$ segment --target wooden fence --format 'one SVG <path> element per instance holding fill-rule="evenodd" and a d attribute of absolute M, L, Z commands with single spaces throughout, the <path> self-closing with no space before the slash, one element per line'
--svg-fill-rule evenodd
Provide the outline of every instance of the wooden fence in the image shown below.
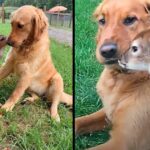
<path fill-rule="evenodd" d="M 48 16 L 49 23 L 50 25 L 58 27 L 72 28 L 72 14 L 70 13 L 57 13 L 49 14 L 51 13 L 46 13 L 47 18 Z"/>

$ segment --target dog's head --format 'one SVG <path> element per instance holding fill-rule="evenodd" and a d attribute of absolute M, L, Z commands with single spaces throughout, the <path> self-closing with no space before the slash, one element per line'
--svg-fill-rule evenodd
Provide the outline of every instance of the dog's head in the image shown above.
<path fill-rule="evenodd" d="M 104 0 L 97 8 L 94 14 L 95 18 L 96 17 L 99 24 L 99 28 L 97 36 L 97 46 L 96 55 L 98 60 L 103 64 L 113 64 L 118 65 L 118 59 L 120 59 L 121 55 L 127 51 L 128 50 L 132 40 L 137 34 L 149 27 L 150 24 L 147 24 L 146 19 L 149 15 L 149 5 L 146 0 Z"/>
<path fill-rule="evenodd" d="M 30 6 L 26 5 L 26 6 L 21 7 L 12 14 L 11 21 L 12 30 L 8 38 L 8 44 L 11 46 L 18 48 L 18 47 L 27 46 L 31 45 L 32 43 L 37 41 L 39 40 L 41 35 L 42 35 L 44 31 L 47 31 L 48 25 L 47 17 L 45 15 L 43 11 L 39 9 L 32 6 Z"/>

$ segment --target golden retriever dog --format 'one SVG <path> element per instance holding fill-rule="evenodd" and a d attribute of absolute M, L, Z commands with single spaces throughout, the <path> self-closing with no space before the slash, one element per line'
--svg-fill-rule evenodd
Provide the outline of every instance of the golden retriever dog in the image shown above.
<path fill-rule="evenodd" d="M 17 74 L 19 78 L 16 88 L 6 102 L 2 106 L 1 108 L 7 111 L 11 111 L 15 105 L 19 100 L 26 90 L 32 95 L 25 100 L 32 102 L 37 99 L 37 95 L 40 96 L 46 96 L 48 100 L 52 103 L 50 110 L 51 117 L 57 121 L 61 121 L 57 110 L 58 108 L 58 103 L 62 102 L 72 106 L 72 96 L 65 93 L 64 90 L 63 80 L 61 76 L 57 71 L 54 66 L 50 55 L 49 48 L 48 24 L 48 20 L 43 11 L 39 9 L 32 6 L 27 5 L 20 8 L 14 12 L 12 16 L 11 21 L 12 30 L 7 40 L 7 44 L 13 47 L 10 51 L 4 64 L 0 69 L 0 80 L 4 79 L 7 76 L 11 73 Z"/>
<path fill-rule="evenodd" d="M 129 73 L 128 70 L 125 70 L 120 67 L 118 61 L 125 52 L 129 50 L 130 45 L 132 41 L 136 35 L 144 30 L 148 29 L 150 25 L 147 21 L 149 17 L 150 1 L 146 0 L 104 0 L 97 8 L 94 14 L 99 24 L 99 27 L 97 37 L 97 46 L 96 55 L 99 62 L 104 65 L 104 69 L 99 80 L 97 84 L 97 91 L 101 98 L 104 107 L 100 110 L 90 115 L 84 116 L 77 118 L 75 122 L 76 134 L 82 134 L 96 131 L 101 130 L 107 125 L 108 118 L 112 124 L 111 137 L 107 142 L 98 146 L 91 148 L 93 150 L 150 150 L 150 93 L 150 77 L 148 72 L 133 72 Z"/>
<path fill-rule="evenodd" d="M 4 45 L 5 47 L 7 43 L 7 38 L 5 36 L 1 35 L 0 36 L 0 59 L 2 57 L 4 49 L 3 50 Z"/>

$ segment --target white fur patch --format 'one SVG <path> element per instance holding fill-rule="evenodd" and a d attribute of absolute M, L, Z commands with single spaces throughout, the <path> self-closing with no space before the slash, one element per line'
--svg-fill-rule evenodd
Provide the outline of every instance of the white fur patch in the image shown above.
<path fill-rule="evenodd" d="M 137 63 L 139 64 L 135 63 L 137 64 L 131 63 L 127 63 L 126 66 L 127 69 L 135 70 L 139 71 L 137 70 L 142 71 L 148 71 L 149 69 L 149 64 L 144 63 L 140 62 L 142 63 Z"/>

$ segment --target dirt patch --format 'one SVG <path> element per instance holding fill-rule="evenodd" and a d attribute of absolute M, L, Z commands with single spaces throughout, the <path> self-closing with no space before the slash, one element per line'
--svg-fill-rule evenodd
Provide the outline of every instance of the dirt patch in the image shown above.
<path fill-rule="evenodd" d="M 63 29 L 53 28 L 55 27 L 50 27 L 49 30 L 49 34 L 50 38 L 52 38 L 58 41 L 59 42 L 67 44 L 72 47 L 72 31 L 68 31 Z"/>

